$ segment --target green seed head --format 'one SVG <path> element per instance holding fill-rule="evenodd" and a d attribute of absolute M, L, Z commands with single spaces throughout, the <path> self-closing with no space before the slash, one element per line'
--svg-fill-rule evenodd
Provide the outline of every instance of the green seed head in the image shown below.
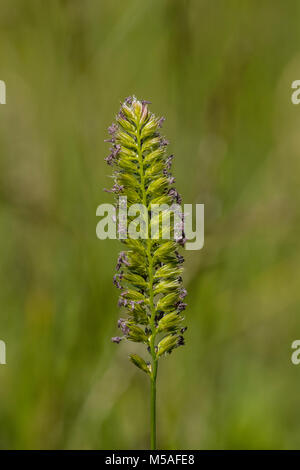
<path fill-rule="evenodd" d="M 144 344 L 155 361 L 164 354 L 169 353 L 184 343 L 182 334 L 186 330 L 183 326 L 184 317 L 182 313 L 187 305 L 183 302 L 186 292 L 182 285 L 182 267 L 183 259 L 178 250 L 184 243 L 183 220 L 181 215 L 180 222 L 182 226 L 181 235 L 175 239 L 175 228 L 171 227 L 171 239 L 167 238 L 165 226 L 161 222 L 166 216 L 170 216 L 170 222 L 174 222 L 174 213 L 171 204 L 181 205 L 181 198 L 173 185 L 175 180 L 170 172 L 173 155 L 168 155 L 167 148 L 168 142 L 159 132 L 164 120 L 151 113 L 148 107 L 149 102 L 137 100 L 134 96 L 125 99 L 114 122 L 109 128 L 111 149 L 106 161 L 113 169 L 114 186 L 108 191 L 115 194 L 115 208 L 120 209 L 119 196 L 126 196 L 128 204 L 141 204 L 144 208 L 138 221 L 133 216 L 129 216 L 125 227 L 119 227 L 119 233 L 127 232 L 129 223 L 140 225 L 140 237 L 121 239 L 126 249 L 120 253 L 117 264 L 117 273 L 114 277 L 114 283 L 120 290 L 119 306 L 125 310 L 127 318 L 117 321 L 123 335 L 111 339 L 118 344 L 123 339 Z M 133 353 L 130 357 L 131 362 L 151 376 L 151 367 L 139 356 Z M 158 215 L 151 210 L 154 204 L 167 205 Z"/>

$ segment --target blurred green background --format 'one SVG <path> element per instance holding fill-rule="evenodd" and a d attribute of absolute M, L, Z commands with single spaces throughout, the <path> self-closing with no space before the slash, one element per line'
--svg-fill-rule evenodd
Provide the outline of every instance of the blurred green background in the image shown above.
<path fill-rule="evenodd" d="M 149 447 L 149 384 L 147 378 L 129 363 L 126 355 L 137 350 L 134 344 L 113 345 L 109 338 L 117 333 L 117 290 L 111 285 L 120 242 L 96 239 L 96 206 L 113 199 L 101 189 L 108 186 L 110 170 L 103 162 L 109 147 L 103 141 L 121 99 L 131 94 L 151 101 L 154 113 L 168 117 L 163 129 L 176 156 L 173 171 L 185 203 L 205 203 L 205 245 L 202 251 L 186 252 L 185 279 L 188 295 L 186 346 L 160 362 L 158 381 L 158 444 L 163 449 L 278 448 L 299 448 L 300 422 L 299 390 L 300 368 L 291 363 L 291 342 L 300 337 L 299 163 L 300 131 L 300 108 L 291 103 L 291 82 L 300 78 L 300 5 L 299 1 L 249 0 L 84 0 L 2 0 L 0 7 L 0 79 L 7 83 L 7 104 L 0 107 L 0 338 L 7 344 L 7 365 L 0 365 L 0 447 L 11 449 L 137 449 Z"/>

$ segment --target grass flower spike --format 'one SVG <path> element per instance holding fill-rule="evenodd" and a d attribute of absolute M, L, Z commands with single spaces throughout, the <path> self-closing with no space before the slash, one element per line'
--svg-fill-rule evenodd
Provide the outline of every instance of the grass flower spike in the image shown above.
<path fill-rule="evenodd" d="M 129 214 L 125 226 L 120 223 L 118 229 L 120 241 L 124 244 L 124 250 L 120 253 L 117 263 L 114 284 L 120 290 L 119 305 L 124 311 L 118 322 L 120 334 L 111 340 L 116 343 L 126 340 L 145 344 L 145 359 L 135 354 L 130 355 L 131 362 L 149 376 L 151 383 L 151 449 L 156 449 L 156 382 L 159 359 L 184 344 L 183 334 L 185 330 L 183 312 L 187 306 L 184 300 L 186 292 L 182 284 L 182 264 L 184 260 L 178 250 L 184 243 L 183 217 L 180 212 L 179 224 L 174 223 L 170 233 L 171 237 L 165 238 L 164 217 L 169 216 L 173 223 L 175 219 L 172 207 L 180 207 L 181 199 L 174 186 L 175 179 L 170 172 L 173 156 L 167 153 L 168 141 L 159 133 L 165 118 L 158 118 L 148 110 L 149 102 L 137 100 L 134 96 L 126 98 L 120 109 L 115 121 L 109 128 L 110 155 L 105 160 L 113 169 L 114 186 L 108 191 L 114 193 L 116 210 L 120 212 L 122 201 L 126 200 L 129 205 L 137 204 L 146 209 L 139 216 L 140 233 L 144 237 L 125 238 L 129 224 L 134 222 L 134 217 Z M 155 205 L 165 208 L 157 216 L 151 209 Z"/>

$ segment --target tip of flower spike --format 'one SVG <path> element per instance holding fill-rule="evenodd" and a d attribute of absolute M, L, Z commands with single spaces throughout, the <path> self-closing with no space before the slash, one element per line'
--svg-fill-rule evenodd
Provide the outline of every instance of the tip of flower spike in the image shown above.
<path fill-rule="evenodd" d="M 138 100 L 135 95 L 133 95 L 125 98 L 123 102 L 120 102 L 121 105 L 125 104 L 130 106 L 132 105 L 134 101 L 139 101 L 143 104 L 151 104 L 151 102 L 147 100 Z"/>

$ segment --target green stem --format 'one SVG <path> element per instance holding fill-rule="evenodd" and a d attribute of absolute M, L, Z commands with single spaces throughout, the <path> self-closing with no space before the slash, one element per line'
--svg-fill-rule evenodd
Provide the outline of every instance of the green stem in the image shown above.
<path fill-rule="evenodd" d="M 151 450 L 156 450 L 156 383 L 158 362 L 156 357 L 155 344 L 156 329 L 155 324 L 155 311 L 153 297 L 153 261 L 151 255 L 151 246 L 152 245 L 148 244 L 147 255 L 148 256 L 149 276 L 150 311 L 151 311 L 150 325 L 152 333 L 150 341 L 150 349 L 152 357 L 152 366 L 151 389 Z"/>
<path fill-rule="evenodd" d="M 151 392 L 150 405 L 150 418 L 151 450 L 156 450 L 156 383 L 158 363 L 156 355 L 155 346 L 156 329 L 155 324 L 155 309 L 153 295 L 153 260 L 151 252 L 152 241 L 149 238 L 149 212 L 148 214 L 148 237 L 146 241 L 146 249 L 148 265 L 149 291 L 150 322 L 151 333 L 150 342 L 150 350 L 152 358 Z M 143 159 L 141 147 L 140 128 L 138 128 L 137 136 L 138 146 L 139 169 L 140 173 L 143 204 L 147 208 L 147 201 L 145 184 L 144 179 L 144 174 Z"/>
<path fill-rule="evenodd" d="M 152 366 L 153 364 L 153 375 L 151 379 L 151 450 L 155 450 L 156 448 L 156 386 L 157 364 L 157 360 L 154 360 Z"/>

